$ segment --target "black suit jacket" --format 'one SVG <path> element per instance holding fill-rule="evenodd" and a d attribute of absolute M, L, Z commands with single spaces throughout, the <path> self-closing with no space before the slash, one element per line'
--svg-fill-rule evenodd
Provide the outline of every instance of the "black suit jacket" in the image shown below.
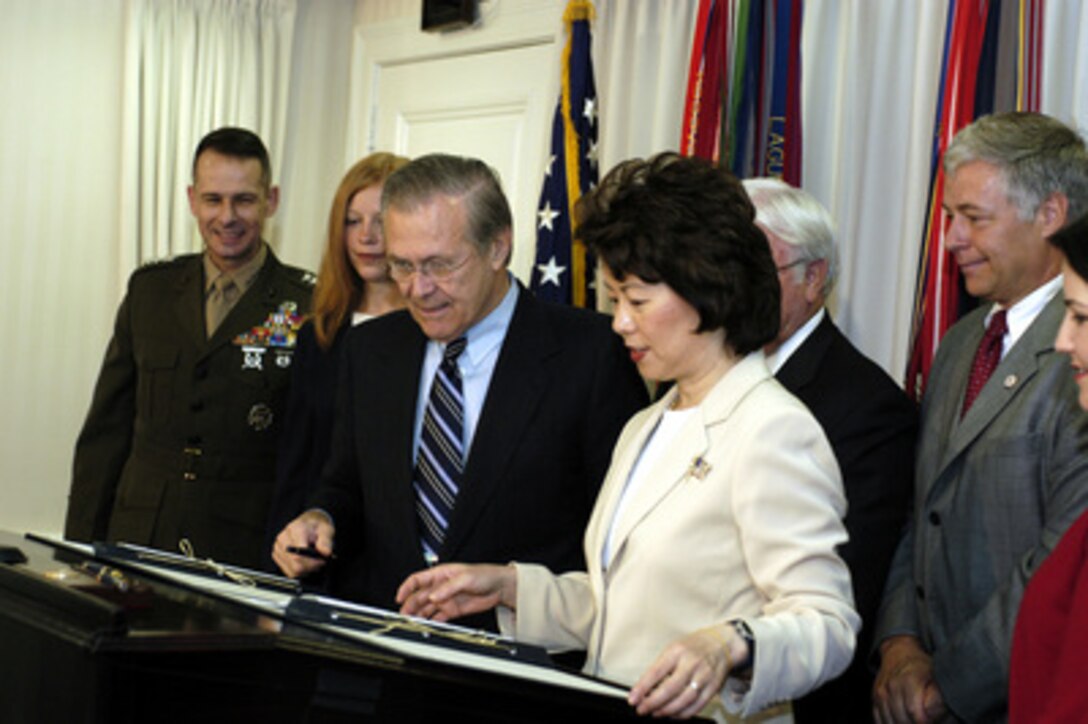
<path fill-rule="evenodd" d="M 848 507 L 845 523 L 850 540 L 838 550 L 851 571 L 856 606 L 863 622 L 853 663 L 843 675 L 794 703 L 797 722 L 848 722 L 871 721 L 871 690 L 873 678 L 866 661 L 872 638 L 872 631 L 891 560 L 910 511 L 918 410 L 896 383 L 877 365 L 858 351 L 825 314 L 823 320 L 776 374 L 780 382 L 803 401 L 824 428 L 841 470 Z"/>
<path fill-rule="evenodd" d="M 581 539 L 618 434 L 629 417 L 648 402 L 646 390 L 622 344 L 603 315 L 541 302 L 522 289 L 501 349 L 472 442 L 462 485 L 439 558 L 446 561 L 506 563 L 513 560 L 539 562 L 556 571 L 585 570 Z M 333 594 L 392 609 L 397 588 L 407 575 L 425 566 L 419 539 L 412 481 L 412 441 L 420 374 L 427 339 L 406 311 L 375 319 L 348 332 L 338 391 L 338 403 L 331 456 L 311 505 L 326 510 L 335 519 L 337 560 L 330 583 Z"/>
<path fill-rule="evenodd" d="M 293 330 L 282 339 L 260 337 L 242 344 L 238 336 L 272 328 L 285 308 L 302 315 L 309 310 L 312 274 L 281 264 L 270 251 L 257 277 L 209 339 L 205 332 L 204 274 L 201 254 L 194 254 L 142 267 L 132 274 L 94 392 L 91 408 L 76 444 L 65 536 L 75 540 L 119 540 L 176 551 L 180 537 L 189 538 L 198 556 L 255 568 L 261 559 L 268 508 L 273 489 L 276 449 L 294 350 Z"/>

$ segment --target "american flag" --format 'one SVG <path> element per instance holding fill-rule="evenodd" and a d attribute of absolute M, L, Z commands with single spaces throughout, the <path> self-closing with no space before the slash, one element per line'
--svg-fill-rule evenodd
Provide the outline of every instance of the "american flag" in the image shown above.
<path fill-rule="evenodd" d="M 573 209 L 580 196 L 594 186 L 598 179 L 597 145 L 598 115 L 597 99 L 592 67 L 590 23 L 594 16 L 594 5 L 587 0 L 569 0 L 563 19 L 567 29 L 567 42 L 563 52 L 561 90 L 553 122 L 550 151 L 536 217 L 537 235 L 536 256 L 529 287 L 541 299 L 577 306 L 594 308 L 596 304 L 594 285 L 595 261 L 580 242 L 573 241 Z"/>

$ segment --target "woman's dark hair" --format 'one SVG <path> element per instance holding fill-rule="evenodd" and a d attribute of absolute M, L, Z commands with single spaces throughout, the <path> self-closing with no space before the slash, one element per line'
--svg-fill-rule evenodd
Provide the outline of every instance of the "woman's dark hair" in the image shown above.
<path fill-rule="evenodd" d="M 755 222 L 755 211 L 741 183 L 725 170 L 705 160 L 666 152 L 647 159 L 625 161 L 612 170 L 592 193 L 582 197 L 578 205 L 577 235 L 620 281 L 631 274 L 649 283 L 663 282 L 697 310 L 700 320 L 699 333 L 724 328 L 727 344 L 739 355 L 758 350 L 776 337 L 780 321 L 780 289 L 777 272 L 766 238 Z"/>
<path fill-rule="evenodd" d="M 1083 279 L 1088 280 L 1088 213 L 1077 220 L 1067 225 L 1054 235 L 1048 240 L 1063 253 L 1070 267 Z"/>

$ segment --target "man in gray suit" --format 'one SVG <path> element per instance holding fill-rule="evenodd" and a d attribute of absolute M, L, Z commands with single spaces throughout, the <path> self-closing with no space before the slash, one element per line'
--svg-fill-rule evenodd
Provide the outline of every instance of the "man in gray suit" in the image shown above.
<path fill-rule="evenodd" d="M 879 722 L 937 721 L 949 717 L 970 721 L 1004 721 L 1007 716 L 1007 682 L 1012 631 L 1025 584 L 1068 526 L 1088 504 L 1088 419 L 1077 406 L 1077 389 L 1065 357 L 1056 353 L 1053 342 L 1063 315 L 1059 257 L 1046 239 L 1088 209 L 1088 153 L 1079 134 L 1054 119 L 1035 113 L 1008 113 L 981 118 L 956 135 L 943 160 L 946 176 L 943 203 L 948 222 L 946 245 L 962 272 L 968 292 L 986 302 L 955 325 L 943 339 L 933 365 L 922 406 L 913 517 L 894 559 L 875 633 L 881 665 L 874 688 L 874 714 Z"/>

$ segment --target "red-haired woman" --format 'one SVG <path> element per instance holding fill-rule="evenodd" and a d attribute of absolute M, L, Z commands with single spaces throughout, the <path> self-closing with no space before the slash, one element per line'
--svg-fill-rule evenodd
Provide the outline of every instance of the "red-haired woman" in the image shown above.
<path fill-rule="evenodd" d="M 339 348 L 347 330 L 352 326 L 405 306 L 397 285 L 390 279 L 380 221 L 380 202 L 384 181 L 409 159 L 381 152 L 369 155 L 350 168 L 339 185 L 330 210 L 326 244 L 313 297 L 312 318 L 301 328 L 293 361 L 292 380 L 278 455 L 276 489 L 270 512 L 268 528 L 268 552 L 275 535 L 303 509 L 307 495 L 318 480 L 330 446 Z"/>

